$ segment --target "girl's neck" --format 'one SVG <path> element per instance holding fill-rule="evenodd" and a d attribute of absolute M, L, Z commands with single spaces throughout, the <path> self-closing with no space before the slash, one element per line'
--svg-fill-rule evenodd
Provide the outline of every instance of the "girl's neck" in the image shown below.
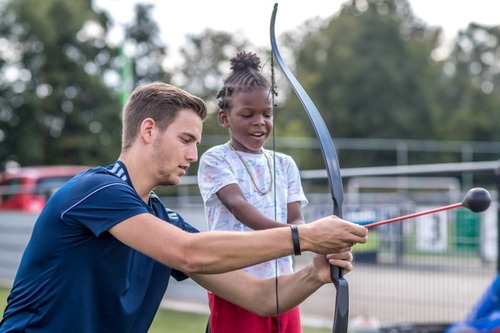
<path fill-rule="evenodd" d="M 231 149 L 231 150 L 245 153 L 252 154 L 262 154 L 263 152 L 263 147 L 261 147 L 257 150 L 251 150 L 245 147 L 240 144 L 235 144 L 231 141 L 228 141 L 228 144 Z"/>

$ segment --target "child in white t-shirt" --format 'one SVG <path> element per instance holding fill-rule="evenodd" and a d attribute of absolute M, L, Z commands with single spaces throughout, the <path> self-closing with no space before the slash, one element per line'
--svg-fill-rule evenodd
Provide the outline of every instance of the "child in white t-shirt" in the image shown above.
<path fill-rule="evenodd" d="M 288 226 L 304 223 L 302 209 L 307 203 L 302 187 L 298 167 L 290 156 L 263 148 L 264 144 L 272 132 L 273 126 L 273 113 L 272 88 L 268 81 L 260 72 L 260 60 L 255 54 L 242 52 L 230 60 L 232 72 L 228 77 L 218 95 L 220 109 L 218 115 L 219 122 L 229 130 L 230 138 L 229 142 L 211 148 L 201 157 L 198 174 L 198 182 L 204 202 L 208 230 L 246 231 Z M 300 313 L 298 307 L 277 317 L 261 317 L 223 299 L 209 293 L 210 317 L 209 321 L 211 333 L 267 333 L 274 332 L 278 326 L 281 333 L 301 333 Z M 244 269 L 259 278 L 270 278 L 293 272 L 293 261 L 291 255 Z"/>

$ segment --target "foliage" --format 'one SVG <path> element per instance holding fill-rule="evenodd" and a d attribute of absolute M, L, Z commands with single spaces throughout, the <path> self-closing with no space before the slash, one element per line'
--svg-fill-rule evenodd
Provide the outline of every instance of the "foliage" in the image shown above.
<path fill-rule="evenodd" d="M 332 135 L 337 138 L 376 139 L 400 139 L 402 144 L 416 140 L 445 140 L 490 142 L 499 140 L 500 134 L 495 125 L 499 120 L 500 95 L 496 94 L 500 70 L 498 63 L 500 26 L 489 27 L 471 23 L 467 30 L 459 33 L 453 52 L 446 57 L 439 57 L 438 49 L 441 36 L 441 29 L 428 27 L 412 13 L 409 3 L 405 0 L 368 0 L 346 3 L 339 14 L 319 23 L 308 22 L 297 32 L 288 33 L 284 40 L 293 54 L 294 72 L 319 109 Z M 294 94 L 288 94 L 275 122 L 290 136 L 314 136 L 310 122 Z M 396 151 L 368 150 L 339 151 L 343 167 L 356 166 L 391 165 L 399 159 L 396 155 Z M 440 154 L 414 153 L 407 157 L 408 164 L 446 162 L 459 162 L 464 158 L 461 154 L 445 152 Z M 300 168 L 323 168 L 325 164 L 313 152 L 300 154 Z M 485 157 L 476 154 L 471 159 L 481 159 Z"/>
<path fill-rule="evenodd" d="M 358 1 L 345 5 L 340 14 L 326 23 L 325 27 L 318 30 L 312 30 L 305 36 L 301 48 L 295 53 L 296 72 L 299 79 L 314 100 L 333 136 L 338 137 L 367 138 L 394 138 L 417 139 L 429 138 L 433 128 L 432 116 L 435 111 L 436 97 L 432 92 L 435 80 L 439 73 L 439 63 L 432 62 L 431 53 L 438 46 L 439 30 L 424 27 L 413 15 L 407 1 L 366 1 L 366 7 L 361 7 Z M 288 118 L 295 119 L 294 123 L 309 124 L 295 98 L 286 101 Z M 372 165 L 376 163 L 387 164 L 380 152 L 363 152 L 363 165 Z M 343 166 L 360 165 L 357 157 L 343 156 Z M 316 164 L 308 167 L 321 167 Z M 312 134 L 309 128 L 308 135 Z"/>
<path fill-rule="evenodd" d="M 199 34 L 189 36 L 181 50 L 181 60 L 170 73 L 164 65 L 169 55 L 156 23 L 152 18 L 152 5 L 136 5 L 134 19 L 124 26 L 124 39 L 118 47 L 110 42 L 107 31 L 113 24 L 107 14 L 96 12 L 88 0 L 63 1 L 5 0 L 0 9 L 0 161 L 15 159 L 23 165 L 69 163 L 93 165 L 113 162 L 120 150 L 120 95 L 126 97 L 135 84 L 156 81 L 171 82 L 205 99 L 211 112 L 204 126 L 204 144 L 199 152 L 226 139 L 227 133 L 216 120 L 217 105 L 215 97 L 229 71 L 229 59 L 242 50 L 257 52 L 263 61 L 263 73 L 272 76 L 269 48 L 257 49 L 240 32 L 230 33 L 207 29 Z M 429 27 L 413 14 L 408 0 L 355 0 L 345 3 L 339 13 L 324 20 L 308 20 L 298 29 L 279 36 L 281 53 L 317 106 L 334 138 L 420 140 L 499 141 L 500 133 L 495 127 L 499 120 L 500 97 L 497 93 L 500 26 L 490 27 L 472 23 L 458 34 L 453 52 L 445 57 L 436 57 L 441 37 L 441 28 Z M 279 70 L 274 68 L 279 95 L 275 112 L 275 136 L 280 137 L 315 137 L 309 119 Z M 338 152 L 344 167 L 383 165 L 393 165 L 398 158 L 394 150 L 357 150 L 348 148 Z M 324 164 L 317 154 L 317 145 L 308 150 L 284 146 L 282 151 L 295 157 L 301 169 L 323 168 Z M 446 152 L 440 155 L 413 154 L 406 159 L 409 164 L 460 161 L 460 154 Z"/>
<path fill-rule="evenodd" d="M 213 135 L 220 135 L 227 136 L 227 130 L 221 127 L 218 122 L 216 114 L 218 110 L 216 96 L 223 84 L 223 80 L 230 72 L 229 60 L 239 52 L 245 50 L 249 50 L 254 51 L 249 42 L 244 36 L 232 35 L 230 33 L 217 31 L 210 29 L 206 29 L 197 35 L 189 35 L 184 46 L 180 50 L 183 62 L 180 66 L 180 72 L 177 78 L 182 87 L 188 91 L 202 98 L 206 101 L 210 113 L 204 125 L 204 132 Z"/>
<path fill-rule="evenodd" d="M 0 41 L 4 46 L 1 53 L 0 107 L 1 111 L 0 122 L 0 160 L 15 159 L 23 165 L 42 164 L 77 164 L 111 160 L 109 152 L 117 152 L 119 146 L 115 139 L 120 135 L 119 126 L 107 126 L 120 121 L 116 96 L 104 84 L 102 78 L 109 68 L 110 61 L 114 55 L 105 42 L 107 17 L 93 11 L 89 1 L 80 0 L 76 1 L 49 0 L 41 2 L 34 0 L 9 1 L 5 6 L 0 25 Z"/>
<path fill-rule="evenodd" d="M 132 64 L 132 72 L 134 76 L 134 86 L 138 83 L 163 82 L 171 82 L 171 74 L 165 71 L 163 64 L 167 55 L 167 49 L 161 38 L 159 29 L 156 22 L 152 18 L 152 5 L 137 4 L 135 8 L 135 20 L 125 27 L 125 37 L 124 46 L 127 57 Z"/>
<path fill-rule="evenodd" d="M 471 23 L 466 30 L 459 33 L 452 54 L 446 61 L 444 75 L 448 83 L 442 88 L 442 93 L 445 97 L 442 102 L 443 106 L 437 120 L 442 126 L 440 134 L 442 138 L 466 140 L 496 141 L 500 140 L 500 132 L 492 124 L 500 123 L 500 98 L 497 88 L 500 84 L 500 65 L 498 61 L 498 55 L 500 51 L 500 26 L 492 27 Z"/>

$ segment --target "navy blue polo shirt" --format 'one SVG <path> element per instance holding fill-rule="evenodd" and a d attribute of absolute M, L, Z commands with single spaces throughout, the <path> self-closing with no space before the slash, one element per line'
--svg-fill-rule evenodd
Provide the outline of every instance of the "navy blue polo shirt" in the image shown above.
<path fill-rule="evenodd" d="M 79 332 L 94 333 L 105 332 L 134 333 L 147 332 L 162 300 L 171 275 L 178 280 L 188 278 L 184 274 L 160 263 L 123 244 L 107 232 L 109 228 L 137 214 L 150 213 L 189 232 L 198 232 L 177 214 L 166 209 L 156 195 L 152 192 L 149 204 L 144 203 L 133 188 L 124 165 L 119 161 L 107 167 L 96 167 L 74 177 L 50 198 L 35 224 L 32 236 L 23 255 L 0 327 L 0 332 Z"/>

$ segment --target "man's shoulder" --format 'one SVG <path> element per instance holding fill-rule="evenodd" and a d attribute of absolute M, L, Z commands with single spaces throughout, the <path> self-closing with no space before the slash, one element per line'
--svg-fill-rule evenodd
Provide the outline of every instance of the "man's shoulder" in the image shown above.
<path fill-rule="evenodd" d="M 68 184 L 71 188 L 74 193 L 79 193 L 80 196 L 89 194 L 113 185 L 118 185 L 124 188 L 131 188 L 126 191 L 134 191 L 127 182 L 111 172 L 108 168 L 99 166 L 90 169 L 78 175 L 71 180 Z"/>
<path fill-rule="evenodd" d="M 181 215 L 177 212 L 169 208 L 165 207 L 161 199 L 153 192 L 152 192 L 150 196 L 150 203 L 153 207 L 159 218 L 164 220 L 176 226 L 185 231 L 193 233 L 200 232 L 196 228 L 187 223 Z"/>

